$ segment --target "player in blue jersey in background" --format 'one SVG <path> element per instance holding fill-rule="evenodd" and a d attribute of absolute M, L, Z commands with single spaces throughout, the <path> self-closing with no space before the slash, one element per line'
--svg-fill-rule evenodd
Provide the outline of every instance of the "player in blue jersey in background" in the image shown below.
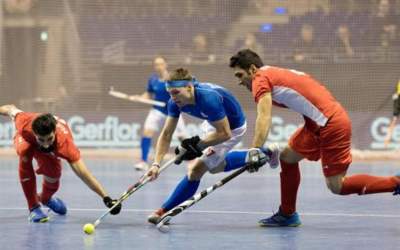
<path fill-rule="evenodd" d="M 191 76 L 187 70 L 182 68 L 174 71 L 167 82 L 167 90 L 170 94 L 171 98 L 168 103 L 168 116 L 157 143 L 154 162 L 147 174 L 153 179 L 158 177 L 161 160 L 168 151 L 172 136 L 182 112 L 204 120 L 202 125 L 204 134 L 201 138 L 197 136 L 185 139 L 180 144 L 185 150 L 182 160 L 193 160 L 188 167 L 188 173 L 180 182 L 165 203 L 147 218 L 150 223 L 157 224 L 163 214 L 194 195 L 198 188 L 201 178 L 206 172 L 215 173 L 232 170 L 244 166 L 249 160 L 248 154 L 251 150 L 253 154 L 259 155 L 259 160 L 267 154 L 270 159 L 269 163 L 273 168 L 278 162 L 279 150 L 254 149 L 228 152 L 241 141 L 246 131 L 246 119 L 238 100 L 226 89 L 217 85 L 209 83 L 199 83 Z M 250 170 L 255 171 L 259 168 Z"/>
<path fill-rule="evenodd" d="M 141 160 L 133 166 L 138 170 L 148 170 L 148 157 L 151 147 L 152 143 L 152 139 L 156 133 L 160 131 L 166 119 L 168 111 L 167 110 L 167 104 L 165 107 L 153 106 L 148 115 L 145 121 L 142 134 L 141 143 Z M 140 96 L 144 98 L 151 99 L 167 103 L 170 98 L 170 96 L 165 87 L 165 82 L 169 75 L 167 68 L 166 60 L 162 57 L 156 57 L 153 62 L 153 65 L 155 73 L 151 75 L 148 81 L 146 92 L 145 92 Z M 178 122 L 176 134 L 178 138 L 182 138 L 186 136 L 185 125 L 182 117 Z"/>

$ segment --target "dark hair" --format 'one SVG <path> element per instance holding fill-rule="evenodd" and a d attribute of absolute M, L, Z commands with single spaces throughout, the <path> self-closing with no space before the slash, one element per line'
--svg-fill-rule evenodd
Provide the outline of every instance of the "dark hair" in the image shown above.
<path fill-rule="evenodd" d="M 230 58 L 230 60 L 229 67 L 233 68 L 237 66 L 244 70 L 249 70 L 251 65 L 255 65 L 257 68 L 261 68 L 264 65 L 261 59 L 258 54 L 253 51 L 249 49 L 245 49 L 238 51 L 235 55 Z"/>
<path fill-rule="evenodd" d="M 179 68 L 171 72 L 169 81 L 173 81 L 186 80 L 190 81 L 194 79 L 192 75 L 191 75 L 187 69 L 181 68 Z"/>
<path fill-rule="evenodd" d="M 55 118 L 52 114 L 48 113 L 47 114 L 43 114 L 38 116 L 33 120 L 32 124 L 32 128 L 33 132 L 37 135 L 44 136 L 48 135 L 55 131 L 57 122 Z"/>

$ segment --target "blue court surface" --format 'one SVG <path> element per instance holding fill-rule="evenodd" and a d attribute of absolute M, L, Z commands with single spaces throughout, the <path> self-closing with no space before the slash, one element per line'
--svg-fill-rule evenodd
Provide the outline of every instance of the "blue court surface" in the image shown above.
<path fill-rule="evenodd" d="M 173 219 L 170 232 L 162 233 L 146 222 L 147 215 L 159 206 L 168 195 L 185 172 L 185 168 L 181 166 L 173 166 L 165 171 L 157 181 L 146 186 L 127 200 L 120 215 L 107 217 L 93 235 L 85 235 L 82 231 L 82 226 L 86 223 L 93 223 L 105 210 L 101 200 L 76 177 L 66 164 L 64 167 L 61 190 L 56 194 L 67 203 L 69 210 L 67 216 L 58 216 L 53 214 L 50 222 L 43 224 L 29 223 L 25 200 L 18 179 L 18 167 L 16 159 L 3 157 L 0 169 L 0 249 L 36 250 L 43 249 L 186 249 L 350 249 L 399 249 L 400 225 L 400 196 L 385 194 L 362 196 L 353 195 L 345 197 L 333 195 L 326 188 L 319 164 L 307 162 L 302 163 L 302 182 L 300 189 L 298 207 L 304 225 L 297 228 L 261 228 L 256 224 L 259 219 L 269 216 L 279 206 L 279 170 L 265 168 L 254 174 L 245 173 Z M 86 163 L 113 198 L 117 197 L 131 184 L 137 181 L 141 173 L 134 170 L 130 160 L 106 159 L 95 159 L 86 158 Z M 363 163 L 352 164 L 349 173 L 371 173 L 379 175 L 391 175 L 399 170 L 399 164 L 394 162 L 385 162 Z M 201 184 L 201 189 L 213 184 L 226 174 L 214 175 L 207 174 Z"/>

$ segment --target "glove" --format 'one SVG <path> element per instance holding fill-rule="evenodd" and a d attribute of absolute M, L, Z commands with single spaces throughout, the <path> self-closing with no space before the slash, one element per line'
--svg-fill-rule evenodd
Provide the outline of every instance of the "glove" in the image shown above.
<path fill-rule="evenodd" d="M 201 149 L 198 144 L 200 140 L 199 136 L 195 136 L 193 137 L 184 139 L 181 143 L 181 145 L 175 148 L 175 154 L 178 155 L 184 150 L 185 151 L 175 162 L 176 164 L 180 164 L 182 160 L 192 160 L 196 158 L 201 156 L 203 154 Z"/>
<path fill-rule="evenodd" d="M 262 149 L 258 148 L 250 148 L 246 156 L 247 171 L 251 173 L 256 172 L 260 169 L 259 168 L 263 166 L 269 159 L 269 157 L 264 153 Z"/>
<path fill-rule="evenodd" d="M 110 208 L 118 201 L 112 199 L 108 196 L 107 196 L 103 198 L 103 201 L 105 205 L 109 208 Z M 120 213 L 122 206 L 122 205 L 120 202 L 115 208 L 110 211 L 110 212 L 112 215 L 116 215 Z"/>
<path fill-rule="evenodd" d="M 400 96 L 396 93 L 395 92 L 392 96 L 392 100 L 397 100 L 399 97 Z"/>

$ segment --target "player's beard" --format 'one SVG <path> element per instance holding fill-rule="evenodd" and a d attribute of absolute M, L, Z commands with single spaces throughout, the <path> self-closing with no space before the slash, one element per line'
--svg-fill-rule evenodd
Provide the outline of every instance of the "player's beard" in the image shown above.
<path fill-rule="evenodd" d="M 39 151 L 43 152 L 44 153 L 50 153 L 54 151 L 55 149 L 54 145 L 51 145 L 48 147 L 47 148 L 39 145 Z"/>
<path fill-rule="evenodd" d="M 247 77 L 243 78 L 243 79 L 241 84 L 245 86 L 251 93 L 252 89 L 252 78 L 250 77 Z"/>

